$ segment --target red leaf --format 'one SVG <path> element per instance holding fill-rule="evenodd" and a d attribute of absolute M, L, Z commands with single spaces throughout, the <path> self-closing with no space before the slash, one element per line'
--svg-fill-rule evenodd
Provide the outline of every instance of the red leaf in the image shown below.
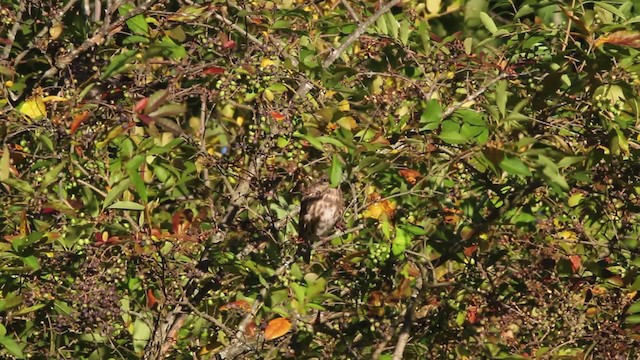
<path fill-rule="evenodd" d="M 216 66 L 212 66 L 212 67 L 205 68 L 203 71 L 203 74 L 208 75 L 222 74 L 225 73 L 226 70 L 224 68 Z"/>
<path fill-rule="evenodd" d="M 228 49 L 236 48 L 237 44 L 236 42 L 232 40 L 227 40 L 229 41 L 226 41 L 222 44 L 223 48 Z"/>
<path fill-rule="evenodd" d="M 57 209 L 50 207 L 43 207 L 41 210 L 41 214 L 45 214 L 45 215 L 57 213 L 58 211 Z"/>
<path fill-rule="evenodd" d="M 152 290 L 148 288 L 147 293 L 147 306 L 148 308 L 152 308 L 158 304 L 158 301 L 154 295 Z"/>
<path fill-rule="evenodd" d="M 140 120 L 147 125 L 151 124 L 154 120 L 153 118 L 147 115 L 143 114 L 139 114 L 137 115 Z"/>
<path fill-rule="evenodd" d="M 88 111 L 84 111 L 74 115 L 71 126 L 70 127 L 70 133 L 73 134 L 76 132 L 80 125 L 89 118 L 90 112 Z"/>
<path fill-rule="evenodd" d="M 292 325 L 288 319 L 284 318 L 277 318 L 270 321 L 269 322 L 265 330 L 265 340 L 271 340 L 277 338 L 286 334 L 291 329 Z"/>
<path fill-rule="evenodd" d="M 285 116 L 281 113 L 276 111 L 272 111 L 271 113 L 270 111 L 270 116 L 274 118 L 275 120 L 280 121 L 284 120 L 285 118 Z"/>
<path fill-rule="evenodd" d="M 142 113 L 143 111 L 146 107 L 150 98 L 146 97 L 137 102 L 133 109 L 134 112 L 137 113 Z"/>

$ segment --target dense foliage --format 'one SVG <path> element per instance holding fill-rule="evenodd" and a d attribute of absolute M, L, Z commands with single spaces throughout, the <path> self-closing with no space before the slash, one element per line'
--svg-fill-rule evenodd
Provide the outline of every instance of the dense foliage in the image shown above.
<path fill-rule="evenodd" d="M 633 1 L 459 0 L 328 1 L 256 0 L 249 2 L 167 0 L 107 1 L 0 0 L 0 88 L 0 353 L 0 357 L 89 359 L 170 358 L 511 358 L 636 358 L 640 328 L 639 274 L 640 144 L 640 32 L 632 30 L 640 20 L 640 5 Z M 343 191 L 347 210 L 336 234 L 311 244 L 301 241 L 296 230 L 302 189 L 322 176 Z"/>

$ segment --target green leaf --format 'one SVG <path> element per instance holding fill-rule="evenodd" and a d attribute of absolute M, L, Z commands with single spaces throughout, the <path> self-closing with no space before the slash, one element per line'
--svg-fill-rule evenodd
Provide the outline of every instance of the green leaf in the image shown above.
<path fill-rule="evenodd" d="M 424 125 L 422 126 L 421 130 L 433 130 L 438 128 L 442 119 L 442 108 L 440 104 L 437 100 L 433 99 L 428 101 L 422 114 L 420 118 L 420 124 Z"/>
<path fill-rule="evenodd" d="M 380 16 L 376 21 L 376 27 L 379 33 L 386 35 L 390 34 L 389 33 L 386 20 L 384 16 Z"/>
<path fill-rule="evenodd" d="M 43 189 L 45 188 L 57 180 L 58 180 L 59 175 L 66 165 L 66 161 L 62 161 L 62 162 L 52 168 L 44 175 L 41 187 Z"/>
<path fill-rule="evenodd" d="M 518 175 L 527 177 L 532 175 L 530 170 L 523 161 L 518 158 L 512 157 L 507 157 L 505 156 L 499 164 L 499 167 L 509 174 L 512 175 Z"/>
<path fill-rule="evenodd" d="M 593 4 L 597 7 L 599 7 L 619 17 L 624 20 L 626 20 L 626 16 L 614 6 L 609 4 L 602 1 L 597 1 Z"/>
<path fill-rule="evenodd" d="M 335 187 L 334 188 L 338 187 L 342 179 L 342 164 L 337 154 L 333 154 L 332 164 L 329 171 L 329 177 L 331 185 L 331 187 Z"/>
<path fill-rule="evenodd" d="M 545 156 L 539 154 L 538 159 L 538 163 L 542 168 L 542 173 L 553 183 L 559 186 L 563 190 L 568 190 L 569 186 L 565 178 L 560 174 L 557 166 L 552 160 Z"/>
<path fill-rule="evenodd" d="M 38 310 L 45 307 L 47 305 L 42 303 L 38 303 L 38 304 L 33 305 L 19 310 L 12 313 L 13 316 L 20 316 L 25 315 Z"/>
<path fill-rule="evenodd" d="M 412 238 L 411 235 L 401 228 L 396 228 L 395 236 L 392 243 L 392 252 L 395 256 L 399 256 L 399 255 L 404 253 L 407 248 L 410 247 Z"/>
<path fill-rule="evenodd" d="M 578 205 L 583 200 L 584 196 L 582 193 L 576 193 L 569 197 L 568 202 L 569 207 L 574 207 Z"/>
<path fill-rule="evenodd" d="M 147 343 L 151 336 L 151 330 L 147 323 L 139 318 L 134 321 L 133 331 L 132 335 L 134 351 L 139 354 L 143 352 Z"/>
<path fill-rule="evenodd" d="M 625 319 L 625 323 L 634 325 L 636 324 L 640 324 L 640 314 L 636 314 L 629 316 Z"/>
<path fill-rule="evenodd" d="M 134 34 L 141 35 L 149 35 L 149 27 L 144 16 L 141 14 L 139 14 L 127 20 L 126 23 L 129 28 Z"/>
<path fill-rule="evenodd" d="M 29 194 L 34 194 L 34 190 L 28 182 L 21 179 L 13 178 L 8 178 L 1 181 L 3 183 L 21 192 L 23 192 Z"/>
<path fill-rule="evenodd" d="M 630 305 L 626 312 L 628 314 L 633 314 L 640 313 L 640 301 L 637 301 Z"/>
<path fill-rule="evenodd" d="M 306 275 L 305 278 L 307 281 L 307 285 L 306 296 L 308 301 L 313 301 L 317 297 L 325 292 L 327 283 L 327 280 L 321 277 L 319 277 L 314 280 L 308 280 L 307 279 L 309 274 Z"/>
<path fill-rule="evenodd" d="M 493 34 L 495 34 L 498 30 L 498 29 L 491 17 L 487 13 L 483 12 L 480 12 L 480 16 L 479 14 L 480 19 L 487 30 L 488 30 Z"/>
<path fill-rule="evenodd" d="M 108 207 L 110 209 L 131 210 L 136 211 L 141 211 L 145 209 L 146 208 L 142 205 L 138 203 L 130 201 L 119 201 L 115 203 Z"/>
<path fill-rule="evenodd" d="M 411 29 L 410 28 L 411 24 L 406 20 L 403 19 L 400 23 L 399 35 L 400 41 L 401 41 L 403 45 L 407 45 L 409 40 L 409 37 L 411 33 Z"/>
<path fill-rule="evenodd" d="M 461 133 L 461 128 L 459 124 L 451 120 L 445 120 L 442 124 L 442 131 L 438 137 L 445 142 L 449 144 L 462 144 L 468 141 L 470 138 Z"/>
<path fill-rule="evenodd" d="M 167 99 L 169 95 L 169 91 L 167 89 L 163 89 L 153 93 L 153 94 L 149 96 L 147 103 L 144 109 L 144 114 L 149 114 L 153 112 L 159 108 Z"/>
<path fill-rule="evenodd" d="M 391 12 L 388 12 L 384 14 L 389 34 L 392 38 L 397 39 L 400 26 L 400 25 Z"/>
<path fill-rule="evenodd" d="M 122 195 L 124 191 L 128 189 L 131 183 L 130 179 L 125 179 L 119 183 L 111 189 L 105 198 L 104 202 L 103 203 L 103 208 L 106 208 Z"/>
<path fill-rule="evenodd" d="M 142 177 L 140 173 L 140 169 L 141 165 L 145 162 L 146 156 L 139 154 L 127 162 L 125 166 L 130 179 L 133 185 L 144 204 L 146 204 L 148 201 L 146 186 Z M 148 167 L 145 171 L 149 171 Z"/>
<path fill-rule="evenodd" d="M 149 114 L 149 116 L 154 117 L 171 117 L 181 115 L 186 112 L 186 104 L 167 104 L 154 111 Z"/>
<path fill-rule="evenodd" d="M 281 83 L 277 83 L 269 86 L 267 89 L 275 93 L 282 93 L 288 91 L 289 89 L 287 86 Z"/>
<path fill-rule="evenodd" d="M 123 52 L 117 55 L 112 57 L 110 62 L 106 69 L 105 69 L 100 77 L 101 81 L 107 78 L 118 71 L 121 71 L 126 64 L 132 61 L 135 57 L 137 50 L 124 50 Z"/>
<path fill-rule="evenodd" d="M 16 358 L 21 359 L 25 358 L 21 348 L 16 341 L 8 337 L 4 336 L 3 336 L 1 337 L 0 338 L 0 345 L 1 345 L 6 349 L 8 353 L 15 357 Z"/>

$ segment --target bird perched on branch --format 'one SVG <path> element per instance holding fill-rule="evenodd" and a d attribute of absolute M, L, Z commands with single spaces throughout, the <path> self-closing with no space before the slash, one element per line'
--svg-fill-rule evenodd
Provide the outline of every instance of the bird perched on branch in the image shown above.
<path fill-rule="evenodd" d="M 337 188 L 331 188 L 329 184 L 326 180 L 322 180 L 311 185 L 303 191 L 303 197 L 301 201 L 301 205 L 299 221 L 299 234 L 305 242 L 310 244 L 318 240 L 323 236 L 328 234 L 335 226 L 342 216 L 344 209 L 344 202 L 341 190 Z"/>

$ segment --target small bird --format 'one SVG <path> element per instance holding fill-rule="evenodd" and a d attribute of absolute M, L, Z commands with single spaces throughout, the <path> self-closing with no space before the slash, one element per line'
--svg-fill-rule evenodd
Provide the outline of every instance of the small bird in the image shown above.
<path fill-rule="evenodd" d="M 299 234 L 306 243 L 310 244 L 318 240 L 323 236 L 329 233 L 340 219 L 344 210 L 344 202 L 341 190 L 337 188 L 331 188 L 329 184 L 326 180 L 322 180 L 313 184 L 303 191 L 303 197 L 301 201 L 301 205 L 299 221 Z"/>

